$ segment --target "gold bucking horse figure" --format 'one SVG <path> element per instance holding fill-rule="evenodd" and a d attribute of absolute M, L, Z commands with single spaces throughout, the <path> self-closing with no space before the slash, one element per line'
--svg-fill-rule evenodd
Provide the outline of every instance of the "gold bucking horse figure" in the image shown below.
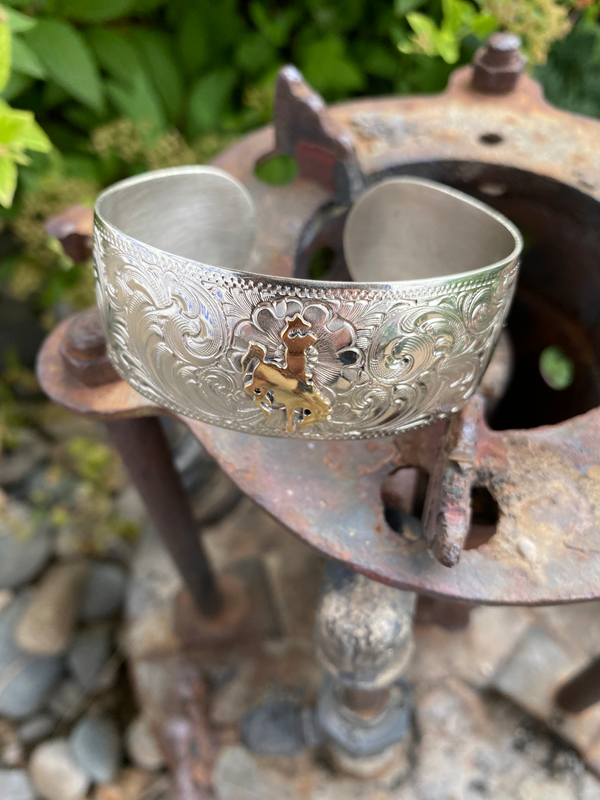
<path fill-rule="evenodd" d="M 297 427 L 302 428 L 328 420 L 330 415 L 330 401 L 323 396 L 313 382 L 311 373 L 307 371 L 306 350 L 317 341 L 317 337 L 309 331 L 310 325 L 299 313 L 290 318 L 286 318 L 286 325 L 280 335 L 285 347 L 285 364 L 281 366 L 273 361 L 267 361 L 267 349 L 261 344 L 251 341 L 242 359 L 242 366 L 246 374 L 244 388 L 246 392 L 262 410 L 267 419 L 272 414 L 274 402 L 285 406 L 287 422 L 286 430 L 294 432 L 295 410 L 300 409 Z"/>

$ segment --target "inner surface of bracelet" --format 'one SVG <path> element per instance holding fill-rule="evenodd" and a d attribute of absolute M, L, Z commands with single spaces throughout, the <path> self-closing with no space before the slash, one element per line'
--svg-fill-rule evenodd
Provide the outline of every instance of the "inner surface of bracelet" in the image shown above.
<path fill-rule="evenodd" d="M 377 184 L 362 195 L 350 210 L 344 232 L 344 253 L 353 281 L 386 283 L 450 276 L 475 270 L 516 257 L 521 245 L 520 237 L 513 225 L 491 209 L 462 193 L 433 182 L 417 178 L 395 178 Z M 204 166 L 190 166 L 152 172 L 123 181 L 105 191 L 97 200 L 96 211 L 104 221 L 143 244 L 203 264 L 235 270 L 245 270 L 254 241 L 256 224 L 254 204 L 248 191 L 229 174 L 217 168 Z"/>
<path fill-rule="evenodd" d="M 188 259 L 208 265 L 240 270 L 245 267 L 253 245 L 256 225 L 254 203 L 245 188 L 229 174 L 217 168 L 202 166 L 190 166 L 147 173 L 119 183 L 105 191 L 99 198 L 96 205 L 97 213 L 104 221 L 145 245 Z"/>
<path fill-rule="evenodd" d="M 387 282 L 443 277 L 472 271 L 516 258 L 521 248 L 521 238 L 516 228 L 501 215 L 467 195 L 431 181 L 411 177 L 390 179 L 375 185 L 361 196 L 350 210 L 344 230 L 344 252 L 349 272 L 356 282 Z"/>

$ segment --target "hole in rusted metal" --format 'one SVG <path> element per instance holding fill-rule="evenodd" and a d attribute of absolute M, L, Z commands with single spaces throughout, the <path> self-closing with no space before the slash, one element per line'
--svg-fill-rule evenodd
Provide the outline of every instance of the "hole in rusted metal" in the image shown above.
<path fill-rule="evenodd" d="M 574 368 L 572 360 L 568 357 L 560 347 L 550 346 L 542 351 L 539 361 L 539 368 L 543 379 L 551 388 L 558 391 L 562 391 L 568 388 L 573 383 L 574 375 Z"/>
<path fill-rule="evenodd" d="M 298 174 L 298 168 L 296 162 L 293 157 L 286 155 L 269 154 L 258 160 L 255 166 L 255 175 L 263 182 L 269 185 L 285 185 L 293 182 L 296 178 Z"/>
<path fill-rule="evenodd" d="M 488 489 L 482 486 L 475 486 L 472 490 L 471 500 L 472 506 L 472 512 L 471 527 L 463 548 L 466 550 L 476 549 L 490 540 L 496 531 L 499 518 L 499 508 L 496 501 Z"/>
<path fill-rule="evenodd" d="M 495 429 L 531 428 L 563 421 L 600 405 L 600 287 L 600 202 L 571 185 L 523 170 L 475 161 L 430 161 L 396 166 L 368 178 L 372 183 L 397 175 L 411 175 L 438 181 L 476 197 L 506 215 L 521 229 L 526 243 L 517 291 L 507 325 L 514 355 L 513 373 L 504 395 L 493 410 L 488 423 Z M 319 247 L 330 246 L 335 255 L 327 280 L 350 281 L 342 250 L 343 227 L 348 208 L 327 203 L 309 221 L 301 234 L 295 268 L 296 277 L 308 277 L 312 255 Z M 543 379 L 539 366 L 540 355 L 549 346 L 560 347 L 573 366 L 573 381 L 567 388 L 557 392 Z M 502 187 L 502 193 L 485 191 L 488 186 Z M 403 278 L 400 257 L 398 279 Z"/>
<path fill-rule="evenodd" d="M 480 143 L 485 145 L 492 146 L 498 145 L 504 141 L 504 137 L 498 133 L 491 132 L 483 134 L 479 137 Z"/>
<path fill-rule="evenodd" d="M 420 521 L 423 511 L 429 478 L 428 473 L 419 468 L 411 467 L 405 467 L 397 470 L 391 474 L 382 482 L 381 495 L 384 507 L 384 516 L 390 528 L 408 540 L 412 541 L 421 538 L 421 525 Z"/>
<path fill-rule="evenodd" d="M 309 277 L 314 280 L 320 280 L 325 278 L 331 270 L 335 257 L 335 252 L 333 248 L 327 245 L 323 245 L 315 250 L 312 255 L 309 270 Z"/>
<path fill-rule="evenodd" d="M 351 281 L 344 258 L 342 241 L 344 225 L 348 210 L 346 206 L 339 206 L 332 203 L 327 203 L 310 219 L 301 234 L 295 260 L 294 273 L 296 277 L 320 280 L 325 278 L 329 281 Z"/>

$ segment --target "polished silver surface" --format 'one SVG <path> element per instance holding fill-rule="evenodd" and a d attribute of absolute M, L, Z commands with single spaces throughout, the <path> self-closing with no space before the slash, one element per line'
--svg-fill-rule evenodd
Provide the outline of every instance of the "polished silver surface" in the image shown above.
<path fill-rule="evenodd" d="M 383 182 L 362 195 L 349 215 L 344 244 L 354 283 L 283 279 L 241 271 L 250 256 L 255 226 L 252 202 L 245 189 L 221 169 L 197 166 L 161 170 L 120 182 L 99 196 L 96 206 L 94 259 L 98 302 L 107 336 L 110 357 L 119 374 L 144 396 L 171 410 L 205 422 L 250 433 L 301 438 L 340 439 L 389 435 L 437 420 L 461 408 L 476 389 L 488 363 L 510 305 L 522 243 L 520 234 L 508 220 L 467 196 L 427 181 L 403 178 Z"/>
<path fill-rule="evenodd" d="M 462 193 L 428 180 L 411 178 L 396 178 L 374 185 L 359 198 L 349 213 L 344 232 L 344 251 L 349 271 L 354 281 L 392 282 L 402 280 L 413 281 L 428 278 L 453 277 L 460 273 L 473 272 L 484 266 L 503 262 L 514 254 L 517 234 L 504 218 L 485 205 Z"/>

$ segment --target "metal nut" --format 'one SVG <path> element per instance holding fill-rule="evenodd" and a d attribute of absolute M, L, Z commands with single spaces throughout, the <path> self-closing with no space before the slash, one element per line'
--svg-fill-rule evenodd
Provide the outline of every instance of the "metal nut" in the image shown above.
<path fill-rule="evenodd" d="M 519 37 L 509 33 L 500 32 L 492 35 L 486 45 L 477 50 L 473 59 L 474 67 L 472 85 L 475 90 L 487 94 L 507 94 L 513 90 L 526 64 L 526 59 L 520 51 L 521 41 Z"/>
<path fill-rule="evenodd" d="M 93 307 L 77 315 L 69 327 L 65 338 L 60 344 L 60 352 L 66 367 L 71 374 L 87 386 L 97 386 L 120 380 L 108 357 L 105 340 L 98 309 Z"/>

